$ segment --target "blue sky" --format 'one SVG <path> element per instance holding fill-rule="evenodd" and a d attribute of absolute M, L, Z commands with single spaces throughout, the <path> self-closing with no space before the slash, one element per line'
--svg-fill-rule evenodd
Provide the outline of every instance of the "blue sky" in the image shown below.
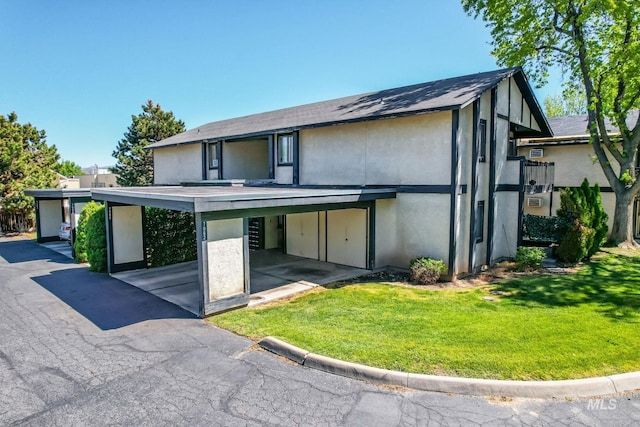
<path fill-rule="evenodd" d="M 483 23 L 466 16 L 459 2 L 447 0 L 227 0 L 142 1 L 138 0 L 87 1 L 65 0 L 4 0 L 0 20 L 0 36 L 5 60 L 0 69 L 0 115 L 16 111 L 20 122 L 29 122 L 48 133 L 47 142 L 56 145 L 62 157 L 85 166 L 115 164 L 112 151 L 148 98 L 158 102 L 191 128 L 212 121 L 377 90 L 485 71 L 498 68 L 490 52 L 490 35 Z M 536 91 L 540 102 L 546 96 L 561 92 L 557 81 Z"/>

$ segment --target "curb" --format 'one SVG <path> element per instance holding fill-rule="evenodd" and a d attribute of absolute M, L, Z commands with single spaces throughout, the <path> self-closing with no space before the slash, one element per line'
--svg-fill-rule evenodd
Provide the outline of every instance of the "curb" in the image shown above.
<path fill-rule="evenodd" d="M 640 389 L 640 372 L 636 372 L 600 377 L 573 380 L 537 381 L 493 380 L 417 374 L 387 370 L 339 360 L 311 353 L 272 337 L 267 337 L 257 343 L 264 349 L 307 367 L 350 378 L 382 384 L 395 385 L 426 391 L 479 396 L 498 396 L 532 398 L 560 398 L 604 396 Z"/>

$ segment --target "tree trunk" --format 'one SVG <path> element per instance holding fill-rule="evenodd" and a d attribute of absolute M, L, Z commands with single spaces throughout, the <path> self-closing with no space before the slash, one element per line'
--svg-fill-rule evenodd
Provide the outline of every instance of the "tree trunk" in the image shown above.
<path fill-rule="evenodd" d="M 625 191 L 621 194 L 616 194 L 615 210 L 613 219 L 613 223 L 610 238 L 611 243 L 622 246 L 629 246 L 638 247 L 634 240 L 633 223 L 633 205 L 634 197 L 629 191 Z"/>

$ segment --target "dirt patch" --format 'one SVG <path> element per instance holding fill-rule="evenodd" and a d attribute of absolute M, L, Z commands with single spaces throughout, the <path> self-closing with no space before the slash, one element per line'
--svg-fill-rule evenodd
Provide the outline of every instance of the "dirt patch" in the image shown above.
<path fill-rule="evenodd" d="M 351 284 L 378 282 L 387 283 L 392 285 L 403 286 L 432 290 L 453 289 L 464 289 L 480 287 L 506 280 L 524 277 L 537 276 L 545 276 L 563 274 L 573 274 L 578 270 L 579 266 L 558 266 L 553 263 L 547 267 L 543 267 L 526 271 L 518 271 L 514 262 L 505 261 L 486 269 L 481 272 L 467 275 L 458 278 L 454 281 L 448 281 L 438 282 L 433 285 L 418 285 L 410 280 L 410 276 L 408 272 L 395 271 L 384 271 L 373 273 L 348 280 L 337 282 L 326 287 L 338 287 Z"/>

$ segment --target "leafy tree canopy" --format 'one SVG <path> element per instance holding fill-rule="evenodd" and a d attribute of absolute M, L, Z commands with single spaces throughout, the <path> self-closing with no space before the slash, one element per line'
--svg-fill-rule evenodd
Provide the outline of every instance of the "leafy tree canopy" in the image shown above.
<path fill-rule="evenodd" d="M 117 183 L 122 186 L 145 186 L 153 184 L 153 156 L 151 150 L 144 149 L 148 145 L 185 131 L 185 125 L 183 121 L 176 119 L 171 111 L 164 111 L 159 104 L 154 104 L 152 100 L 148 100 L 142 107 L 143 112 L 136 116 L 132 116 L 132 123 L 125 134 L 123 139 L 119 141 L 112 155 L 117 159 L 117 163 L 112 169 L 114 173 L 118 174 Z"/>
<path fill-rule="evenodd" d="M 544 110 L 547 117 L 557 117 L 575 115 L 582 115 L 587 114 L 587 107 L 586 98 L 583 92 L 575 90 L 577 91 L 564 91 L 562 95 L 553 95 L 546 97 L 543 101 Z"/>
<path fill-rule="evenodd" d="M 640 139 L 640 120 L 627 124 L 628 112 L 640 108 L 640 2 L 636 0 L 461 0 L 466 12 L 485 21 L 491 30 L 493 53 L 502 65 L 511 66 L 522 65 L 530 76 L 540 84 L 545 83 L 551 67 L 560 67 L 566 78 L 565 88 L 583 90 L 586 96 L 590 133 L 594 151 L 608 181 L 616 196 L 616 205 L 611 240 L 616 243 L 633 242 L 631 206 L 633 199 L 640 189 L 640 180 L 636 180 L 635 160 Z M 606 126 L 607 117 L 621 132 L 609 136 Z"/>
<path fill-rule="evenodd" d="M 29 123 L 19 124 L 17 113 L 13 112 L 7 115 L 0 115 L 0 206 L 4 214 L 32 216 L 34 207 L 34 199 L 25 196 L 24 190 L 31 188 L 50 188 L 54 186 L 55 176 L 54 170 L 59 158 L 55 145 L 50 146 L 45 142 L 46 134 L 44 130 L 39 130 Z"/>
<path fill-rule="evenodd" d="M 66 176 L 66 177 L 82 175 L 84 174 L 82 170 L 81 166 L 72 161 L 66 160 L 62 160 L 55 165 L 55 171 L 62 175 Z"/>

